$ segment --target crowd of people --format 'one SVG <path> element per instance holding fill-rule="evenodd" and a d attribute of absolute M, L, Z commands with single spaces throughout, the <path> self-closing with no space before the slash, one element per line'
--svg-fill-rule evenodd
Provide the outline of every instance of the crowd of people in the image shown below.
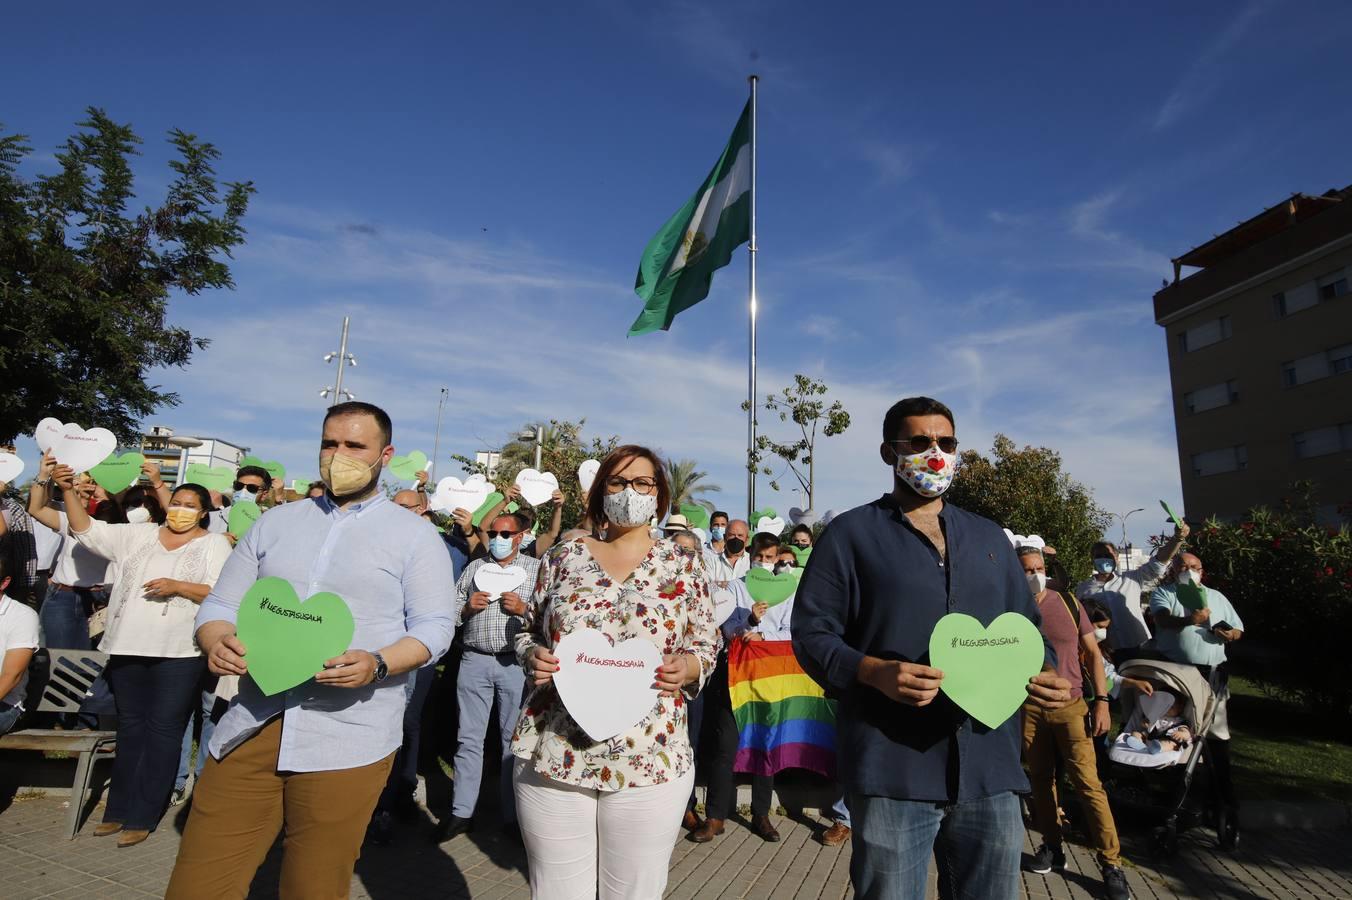
<path fill-rule="evenodd" d="M 442 843 L 476 827 L 482 782 L 496 768 L 502 827 L 525 847 L 534 897 L 661 897 L 675 840 L 716 841 L 734 815 L 739 731 L 729 690 L 728 651 L 736 642 L 789 641 L 799 665 L 836 701 L 837 789 L 816 840 L 831 846 L 852 840 L 851 880 L 860 897 L 923 897 L 931 855 L 939 861 L 941 896 L 1016 897 L 1026 795 L 1040 846 L 1027 866 L 1040 873 L 1064 867 L 1062 773 L 1080 803 L 1110 898 L 1129 897 L 1115 824 L 1100 775 L 1112 728 L 1110 707 L 1124 687 L 1147 697 L 1162 686 L 1117 672 L 1132 659 L 1151 655 L 1223 674 L 1227 645 L 1243 636 L 1240 615 L 1220 592 L 1202 586 L 1205 608 L 1184 606 L 1178 587 L 1202 585 L 1202 560 L 1181 551 L 1189 531 L 1183 522 L 1143 567 L 1123 571 L 1114 545 L 1094 545 L 1092 578 L 1074 585 L 1052 548 L 943 501 L 958 461 L 954 414 L 941 402 L 917 396 L 893 405 L 882 424 L 881 461 L 893 472 L 888 493 L 817 528 L 800 523 L 782 536 L 716 510 L 703 530 L 673 511 L 665 469 L 652 450 L 628 444 L 601 460 L 578 528 L 562 531 L 563 493 L 531 510 L 513 485 L 481 516 L 460 508 L 443 517 L 429 510 L 426 475 L 388 497 L 379 480 L 393 453 L 393 424 L 379 407 L 350 401 L 327 410 L 318 451 L 321 479 L 297 496 L 256 466 L 241 467 L 226 497 L 190 482 L 170 488 L 150 463 L 141 482 L 115 495 L 45 454 L 24 503 L 6 498 L 0 519 L 0 734 L 24 724 L 27 671 L 37 647 L 100 649 L 109 661 L 79 712 L 48 724 L 78 729 L 115 716 L 118 744 L 107 803 L 93 834 L 137 846 L 191 790 L 189 815 L 167 897 L 242 897 L 280 829 L 286 832 L 280 891 L 284 897 L 345 896 L 362 843 L 391 841 L 394 819 L 412 816 L 428 697 L 453 698 L 457 722 L 452 799 L 432 837 Z M 1044 669 L 1028 681 L 1025 708 L 994 729 L 978 723 L 942 692 L 944 673 L 928 663 L 928 639 L 938 619 L 957 610 L 986 622 L 1012 611 L 1037 623 L 1046 644 Z M 258 579 L 271 576 L 290 582 L 302 597 L 326 590 L 343 596 L 356 622 L 351 645 L 301 686 L 267 696 L 249 676 L 249 655 L 235 628 L 241 600 Z M 657 644 L 654 708 L 625 734 L 597 742 L 574 721 L 554 686 L 557 643 L 580 629 Z M 1190 740 L 1194 729 L 1178 703 L 1122 738 L 1145 753 Z M 1217 716 L 1205 738 L 1221 807 L 1234 814 L 1222 678 Z M 750 831 L 768 843 L 781 838 L 770 816 L 775 779 L 752 776 Z M 753 599 L 746 578 L 755 569 L 797 576 L 796 590 L 775 606 Z M 224 509 L 238 502 L 257 502 L 266 512 L 242 534 L 230 533 Z M 695 782 L 708 786 L 701 816 Z"/>

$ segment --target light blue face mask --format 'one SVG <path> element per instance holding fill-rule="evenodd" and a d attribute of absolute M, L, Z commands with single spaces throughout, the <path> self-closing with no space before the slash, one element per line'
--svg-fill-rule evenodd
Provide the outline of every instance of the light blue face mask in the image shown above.
<path fill-rule="evenodd" d="M 256 503 L 258 498 L 257 494 L 252 493 L 247 490 L 241 490 L 233 494 L 232 499 L 232 503 L 241 503 L 245 502 L 252 503 Z"/>
<path fill-rule="evenodd" d="M 726 526 L 721 526 L 719 527 L 712 527 L 710 530 L 710 538 L 715 541 L 720 541 L 724 539 L 726 532 Z"/>
<path fill-rule="evenodd" d="M 513 540 L 509 538 L 496 537 L 489 540 L 489 551 L 493 558 L 499 560 L 505 559 L 511 555 L 514 549 Z"/>
<path fill-rule="evenodd" d="M 1115 561 L 1105 558 L 1097 558 L 1093 560 L 1094 571 L 1099 574 L 1109 574 L 1113 572 L 1115 568 Z"/>

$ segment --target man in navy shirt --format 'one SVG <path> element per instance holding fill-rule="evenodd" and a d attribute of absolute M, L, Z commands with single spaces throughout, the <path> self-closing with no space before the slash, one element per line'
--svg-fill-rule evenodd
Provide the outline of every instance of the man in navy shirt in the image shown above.
<path fill-rule="evenodd" d="M 973 720 L 940 691 L 944 673 L 928 665 L 928 642 L 936 622 L 950 612 L 964 612 L 987 624 L 1006 611 L 1020 612 L 1036 624 L 1042 622 L 1014 552 L 1000 525 L 942 502 L 942 496 L 952 481 L 957 449 L 952 411 L 936 400 L 920 397 L 901 400 L 888 411 L 883 424 L 882 460 L 894 471 L 892 493 L 835 518 L 815 546 L 799 585 L 792 618 L 793 647 L 800 663 L 838 702 L 838 768 L 853 819 L 851 880 L 859 898 L 923 898 L 930 854 L 937 858 L 940 897 L 1014 898 L 1018 895 L 1020 855 L 1024 832 L 1017 794 L 1030 788 L 1020 764 L 1020 733 L 1017 715 L 993 730 Z M 1055 652 L 1047 646 L 1047 666 L 1026 687 L 1032 702 L 1050 710 L 1070 703 L 1070 684 L 1055 673 Z"/>

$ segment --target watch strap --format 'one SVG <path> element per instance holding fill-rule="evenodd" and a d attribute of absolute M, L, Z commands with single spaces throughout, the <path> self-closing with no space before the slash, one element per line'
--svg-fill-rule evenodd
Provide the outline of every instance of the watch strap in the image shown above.
<path fill-rule="evenodd" d="M 374 681 L 379 682 L 383 681 L 388 675 L 388 666 L 382 655 L 378 652 L 373 651 L 372 653 L 377 663 L 374 675 Z"/>

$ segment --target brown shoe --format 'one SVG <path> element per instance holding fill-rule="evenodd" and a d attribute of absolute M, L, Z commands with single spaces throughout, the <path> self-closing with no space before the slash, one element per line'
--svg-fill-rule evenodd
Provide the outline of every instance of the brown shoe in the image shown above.
<path fill-rule="evenodd" d="M 92 832 L 93 836 L 99 837 L 112 835 L 122 831 L 123 827 L 122 823 L 110 822 L 103 822 L 96 826 Z"/>
<path fill-rule="evenodd" d="M 117 842 L 117 847 L 120 848 L 130 847 L 145 841 L 150 834 L 149 830 L 138 829 L 136 830 L 127 830 L 122 832 Z"/>
<path fill-rule="evenodd" d="M 706 843 L 712 841 L 715 837 L 724 833 L 724 820 L 711 818 L 687 835 L 687 839 L 696 843 Z"/>
<path fill-rule="evenodd" d="M 826 830 L 817 834 L 814 838 L 821 844 L 828 847 L 836 847 L 850 839 L 852 829 L 837 820 Z"/>
<path fill-rule="evenodd" d="M 702 822 L 696 813 L 692 810 L 687 810 L 683 817 L 682 824 L 682 828 L 687 831 L 692 832 L 700 828 L 702 824 Z"/>
<path fill-rule="evenodd" d="M 768 816 L 754 816 L 751 823 L 751 831 L 759 837 L 768 842 L 780 842 L 781 836 L 771 822 Z"/>

